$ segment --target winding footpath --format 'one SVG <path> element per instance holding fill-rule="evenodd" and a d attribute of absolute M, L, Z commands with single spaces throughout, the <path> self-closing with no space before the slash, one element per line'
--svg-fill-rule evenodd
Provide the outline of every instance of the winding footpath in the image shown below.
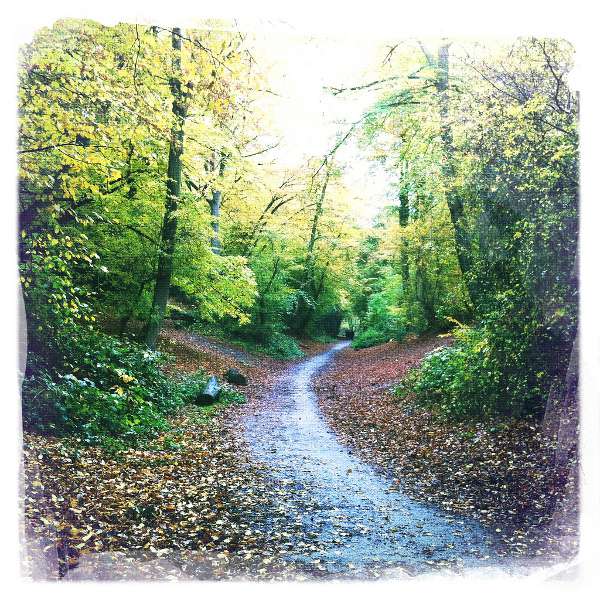
<path fill-rule="evenodd" d="M 326 423 L 318 407 L 312 384 L 313 376 L 337 353 L 350 342 L 340 342 L 325 352 L 291 367 L 273 388 L 267 408 L 247 416 L 244 422 L 244 434 L 254 460 L 267 466 L 275 485 L 291 487 L 297 492 L 291 496 L 288 514 L 298 515 L 303 529 L 317 532 L 313 552 L 290 552 L 286 560 L 302 563 L 324 565 L 325 574 L 333 576 L 351 573 L 357 577 L 368 576 L 375 568 L 379 574 L 418 574 L 429 570 L 436 564 L 467 568 L 495 563 L 492 534 L 475 522 L 414 501 L 398 490 L 390 488 L 390 481 L 367 464 L 351 454 L 338 440 Z"/>

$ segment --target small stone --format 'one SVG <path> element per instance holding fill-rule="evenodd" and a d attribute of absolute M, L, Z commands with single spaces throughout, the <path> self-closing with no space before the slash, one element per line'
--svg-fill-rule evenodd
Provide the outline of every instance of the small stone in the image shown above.
<path fill-rule="evenodd" d="M 225 376 L 226 381 L 233 384 L 237 385 L 241 385 L 243 386 L 247 385 L 247 377 L 238 370 L 233 368 L 231 368 L 226 371 Z"/>

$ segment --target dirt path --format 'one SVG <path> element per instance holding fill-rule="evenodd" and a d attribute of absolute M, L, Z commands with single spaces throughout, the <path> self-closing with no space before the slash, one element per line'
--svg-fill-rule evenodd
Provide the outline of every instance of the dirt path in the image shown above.
<path fill-rule="evenodd" d="M 344 349 L 319 373 L 314 382 L 320 410 L 340 441 L 360 457 L 390 478 L 415 501 L 432 503 L 454 514 L 472 518 L 498 535 L 497 553 L 528 565 L 570 561 L 577 551 L 577 525 L 566 515 L 572 506 L 569 491 L 575 483 L 570 479 L 560 480 L 553 468 L 554 441 L 545 434 L 540 423 L 529 419 L 492 419 L 479 422 L 455 421 L 439 418 L 435 411 L 419 405 L 411 396 L 401 399 L 392 392 L 395 384 L 429 352 L 448 343 L 450 339 L 431 336 L 398 343 L 393 342 L 362 350 Z"/>
<path fill-rule="evenodd" d="M 416 364 L 433 340 L 399 348 L 392 345 L 359 353 L 345 349 L 347 342 L 333 346 L 307 345 L 310 358 L 289 362 L 259 357 L 244 365 L 217 344 L 210 346 L 180 331 L 172 331 L 163 341 L 178 357 L 174 368 L 183 373 L 200 369 L 219 375 L 231 366 L 242 368 L 249 377 L 246 405 L 230 405 L 210 419 L 199 419 L 195 406 L 186 406 L 173 421 L 174 429 L 155 440 L 153 448 L 131 449 L 116 457 L 97 447 L 72 446 L 69 441 L 30 434 L 24 436 L 24 511 L 31 530 L 32 560 L 44 567 L 32 578 L 57 579 L 58 549 L 81 549 L 77 567 L 68 571 L 64 579 L 82 580 L 115 579 L 250 579 L 267 580 L 405 577 L 447 568 L 480 576 L 482 572 L 528 574 L 495 553 L 495 527 L 485 528 L 475 520 L 431 506 L 428 498 L 406 496 L 389 474 L 377 469 L 378 461 L 363 453 L 354 432 L 372 448 L 391 446 L 392 437 L 370 438 L 381 430 L 378 423 L 391 421 L 395 438 L 404 430 L 414 431 L 422 447 L 426 432 L 421 419 L 411 427 L 403 408 L 392 420 L 377 395 L 408 364 Z M 404 484 L 412 471 L 414 482 L 428 484 L 423 458 L 399 447 L 398 452 L 413 469 L 393 473 Z M 337 377 L 326 385 L 331 402 L 318 406 L 314 389 L 328 377 Z M 453 458 L 437 448 L 433 454 L 459 474 Z M 379 369 L 366 369 L 358 358 L 374 355 Z M 337 426 L 331 416 L 351 417 L 352 427 Z M 471 463 L 481 461 L 470 446 L 464 453 Z M 447 490 L 469 490 L 469 481 L 461 481 Z M 365 422 L 356 397 L 360 396 L 369 420 Z M 380 455 L 389 468 L 391 458 Z"/>
<path fill-rule="evenodd" d="M 295 548 L 289 551 L 286 560 L 319 565 L 320 569 L 331 575 L 353 572 L 358 576 L 367 576 L 375 568 L 381 575 L 388 569 L 401 569 L 410 573 L 426 572 L 433 565 L 474 566 L 479 563 L 490 564 L 492 535 L 473 520 L 456 517 L 435 508 L 414 501 L 396 489 L 389 488 L 391 481 L 349 452 L 327 425 L 318 407 L 313 388 L 313 376 L 349 343 L 342 342 L 325 352 L 291 367 L 273 387 L 267 405 L 256 409 L 243 420 L 244 435 L 252 456 L 269 470 L 273 485 L 295 493 L 286 493 L 281 512 L 295 517 L 303 531 L 313 531 L 314 550 Z M 276 528 L 278 523 L 272 520 L 271 527 Z"/>

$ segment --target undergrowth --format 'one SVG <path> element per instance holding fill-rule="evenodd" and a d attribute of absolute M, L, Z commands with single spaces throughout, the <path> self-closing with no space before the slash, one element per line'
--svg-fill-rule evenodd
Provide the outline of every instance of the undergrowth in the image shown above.
<path fill-rule="evenodd" d="M 122 340 L 101 332 L 78 327 L 60 335 L 48 343 L 44 353 L 30 353 L 28 366 L 22 389 L 23 422 L 26 429 L 47 435 L 72 437 L 76 442 L 91 445 L 100 445 L 110 449 L 120 449 L 143 446 L 171 427 L 167 419 L 185 404 L 193 403 L 208 379 L 202 371 L 171 378 L 161 368 L 173 359 L 164 353 L 149 350 L 129 340 Z M 217 406 L 243 401 L 243 395 L 224 385 L 218 399 Z M 205 413 L 210 415 L 212 408 L 207 407 Z"/>

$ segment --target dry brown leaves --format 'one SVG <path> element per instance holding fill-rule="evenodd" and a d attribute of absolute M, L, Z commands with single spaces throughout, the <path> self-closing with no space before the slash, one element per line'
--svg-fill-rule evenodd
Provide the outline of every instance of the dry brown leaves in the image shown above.
<path fill-rule="evenodd" d="M 247 407 L 235 405 L 223 409 L 208 420 L 196 407 L 185 407 L 173 421 L 174 429 L 153 443 L 155 449 L 131 450 L 114 456 L 99 448 L 82 447 L 75 440 L 50 438 L 31 434 L 24 434 L 23 507 L 25 523 L 26 570 L 31 577 L 46 579 L 66 576 L 71 579 L 104 578 L 108 579 L 265 578 L 294 577 L 293 568 L 279 557 L 290 543 L 283 532 L 279 538 L 266 535 L 260 519 L 273 503 L 278 505 L 280 490 L 273 490 L 258 467 L 250 463 L 235 430 L 239 414 Z M 177 356 L 171 371 L 192 372 L 201 367 L 207 372 L 221 376 L 228 367 L 237 367 L 249 376 L 249 385 L 241 390 L 248 395 L 250 403 L 268 387 L 268 381 L 286 367 L 286 363 L 265 359 L 242 363 L 211 342 L 211 347 L 202 347 L 184 332 L 172 330 L 164 335 L 160 345 Z M 172 450 L 160 449 L 166 437 L 178 446 Z"/>
<path fill-rule="evenodd" d="M 415 499 L 434 503 L 450 511 L 472 516 L 494 529 L 500 539 L 500 553 L 524 556 L 574 555 L 577 546 L 576 517 L 571 510 L 566 521 L 557 528 L 554 516 L 565 509 L 567 503 L 576 501 L 576 464 L 570 474 L 554 468 L 554 442 L 543 435 L 538 424 L 524 421 L 473 423 L 449 423 L 414 405 L 411 399 L 399 402 L 389 389 L 412 367 L 417 365 L 425 354 L 450 342 L 447 338 L 432 337 L 403 344 L 391 343 L 359 351 L 346 348 L 316 382 L 320 405 L 332 427 L 349 446 L 394 478 L 395 483 Z"/>

